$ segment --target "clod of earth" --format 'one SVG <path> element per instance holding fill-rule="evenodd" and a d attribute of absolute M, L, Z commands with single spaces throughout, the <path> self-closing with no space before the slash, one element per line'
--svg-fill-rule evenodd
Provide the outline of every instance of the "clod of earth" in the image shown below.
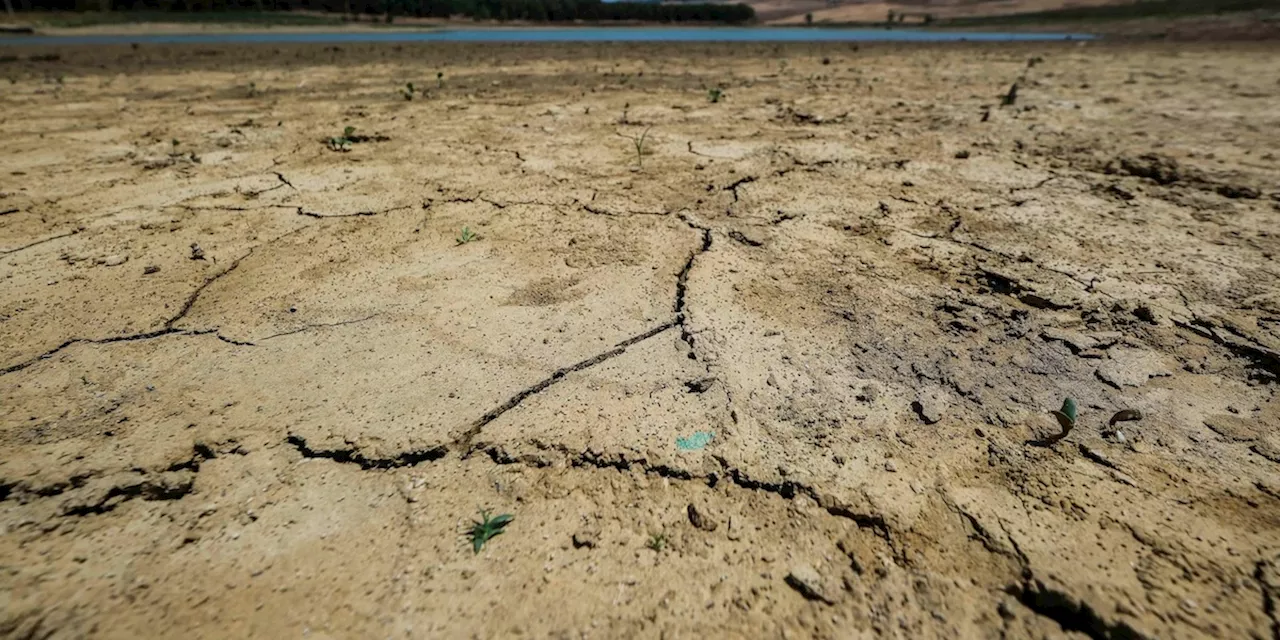
<path fill-rule="evenodd" d="M 835 603 L 827 588 L 821 575 L 811 567 L 807 565 L 795 565 L 789 571 L 784 581 L 806 599 L 817 601 L 830 605 Z"/>

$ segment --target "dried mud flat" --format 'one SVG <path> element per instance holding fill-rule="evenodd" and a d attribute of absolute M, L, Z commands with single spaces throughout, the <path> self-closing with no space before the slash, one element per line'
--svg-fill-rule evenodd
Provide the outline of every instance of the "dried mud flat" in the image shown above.
<path fill-rule="evenodd" d="M 1280 579 L 1280 264 L 1280 87 L 1274 46 L 1064 45 L 976 47 L 803 46 L 285 47 L 10 50 L 4 70 L 0 253 L 0 634 L 15 637 L 903 637 L 1277 638 Z M 476 556 L 460 532 L 483 506 L 516 520 Z M 1068 396 L 1080 403 L 1080 425 L 1053 446 L 1034 445 L 1059 430 L 1050 414 Z M 372 139 L 335 153 L 322 141 L 349 126 Z M 1123 408 L 1144 414 L 1111 434 L 1106 419 Z M 641 171 L 630 139 L 650 127 Z M 398 91 L 408 81 L 430 94 L 407 102 Z M 480 237 L 456 243 L 464 225 Z M 1016 102 L 1000 105 L 1016 79 Z"/>

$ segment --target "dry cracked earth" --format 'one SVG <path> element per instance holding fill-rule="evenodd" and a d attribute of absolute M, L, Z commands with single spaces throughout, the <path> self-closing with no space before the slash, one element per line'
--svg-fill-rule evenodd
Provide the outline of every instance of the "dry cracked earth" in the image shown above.
<path fill-rule="evenodd" d="M 454 46 L 7 48 L 3 61 L 0 253 L 0 635 L 19 638 L 282 637 L 1280 638 L 1280 151 L 1280 66 L 1274 45 L 984 45 Z M 482 507 L 515 518 L 476 555 L 463 533 Z M 1051 412 L 1072 397 L 1079 420 L 1065 436 Z M 350 125 L 356 139 L 344 152 L 325 142 Z M 1119 410 L 1140 411 L 1141 420 L 1108 424 Z"/>

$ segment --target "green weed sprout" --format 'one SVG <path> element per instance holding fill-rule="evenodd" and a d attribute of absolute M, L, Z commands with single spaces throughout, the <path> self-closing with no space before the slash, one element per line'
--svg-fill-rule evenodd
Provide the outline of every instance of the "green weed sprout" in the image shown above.
<path fill-rule="evenodd" d="M 661 533 L 656 533 L 651 535 L 646 544 L 648 548 L 656 552 L 661 552 L 667 543 L 665 535 Z"/>
<path fill-rule="evenodd" d="M 1075 426 L 1077 415 L 1077 409 L 1076 402 L 1069 397 L 1064 400 L 1062 407 L 1058 410 L 1052 412 L 1058 421 L 1063 430 L 1063 437 Z"/>
<path fill-rule="evenodd" d="M 643 170 L 643 157 L 645 154 L 645 144 L 648 134 L 652 127 L 650 126 L 645 129 L 640 136 L 629 136 L 619 133 L 619 135 L 632 141 L 636 151 L 637 170 Z"/>
<path fill-rule="evenodd" d="M 406 83 L 405 87 L 401 92 L 406 101 L 410 101 L 414 98 L 415 88 L 412 82 L 408 82 L 410 83 Z"/>
<path fill-rule="evenodd" d="M 443 79 L 444 75 L 442 71 L 437 71 L 437 83 L 438 89 L 443 89 Z"/>
<path fill-rule="evenodd" d="M 503 514 L 490 518 L 488 510 L 480 509 L 481 520 L 473 522 L 470 533 L 474 553 L 478 555 L 486 542 L 502 533 L 506 525 L 515 519 L 512 514 Z"/>
<path fill-rule="evenodd" d="M 332 137 L 327 140 L 327 144 L 331 151 L 346 152 L 350 151 L 356 127 L 350 126 L 345 127 L 342 135 L 337 137 Z"/>
<path fill-rule="evenodd" d="M 718 103 L 721 99 L 723 94 L 721 88 L 713 88 L 708 90 L 708 96 L 709 102 L 714 103 Z"/>
<path fill-rule="evenodd" d="M 460 245 L 466 244 L 478 239 L 479 236 L 473 232 L 465 225 L 456 239 L 457 244 Z"/>
<path fill-rule="evenodd" d="M 1057 420 L 1062 430 L 1061 433 L 1055 434 L 1042 439 L 1029 441 L 1030 445 L 1045 447 L 1052 446 L 1066 437 L 1076 425 L 1077 415 L 1077 408 L 1075 400 L 1069 397 L 1064 400 L 1061 409 L 1050 412 Z"/>

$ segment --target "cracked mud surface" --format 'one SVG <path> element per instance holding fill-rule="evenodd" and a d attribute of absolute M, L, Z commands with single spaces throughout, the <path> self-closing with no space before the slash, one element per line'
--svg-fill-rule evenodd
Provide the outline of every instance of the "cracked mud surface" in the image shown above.
<path fill-rule="evenodd" d="M 670 46 L 161 48 L 63 49 L 60 59 L 6 62 L 0 207 L 0 635 L 18 637 L 544 637 L 901 637 L 1275 638 L 1280 632 L 1280 263 L 1280 94 L 1273 46 Z M 477 556 L 460 532 L 482 507 L 516 519 Z M 1080 423 L 1059 441 L 1052 411 L 1069 395 L 1080 404 Z M 371 139 L 335 153 L 324 142 L 348 126 Z M 651 126 L 641 171 L 630 139 Z M 1109 428 L 1108 417 L 1125 408 L 1144 417 Z M 429 94 L 407 102 L 398 91 L 409 81 Z"/>

